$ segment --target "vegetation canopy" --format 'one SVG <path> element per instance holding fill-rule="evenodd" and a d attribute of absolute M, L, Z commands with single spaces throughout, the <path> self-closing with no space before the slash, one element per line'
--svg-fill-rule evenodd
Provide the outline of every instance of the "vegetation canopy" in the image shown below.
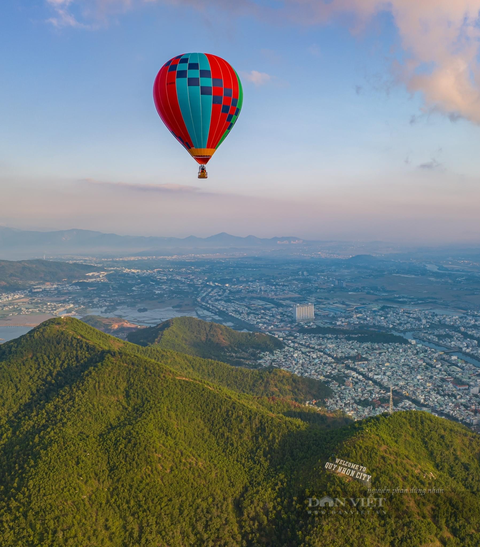
<path fill-rule="evenodd" d="M 155 345 L 163 348 L 201 357 L 220 360 L 237 365 L 242 365 L 254 363 L 262 352 L 272 352 L 283 347 L 283 343 L 276 338 L 266 334 L 260 333 L 239 332 L 223 325 L 212 322 L 203 321 L 192 317 L 180 317 L 166 321 L 155 327 L 143 329 L 130 333 L 127 340 L 143 346 Z"/>
<path fill-rule="evenodd" d="M 0 260 L 0 292 L 20 289 L 35 283 L 47 282 L 52 283 L 64 281 L 71 281 L 79 279 L 84 279 L 87 274 L 98 270 L 98 268 L 93 266 L 81 264 L 72 264 L 64 262 L 54 262 L 42 260 L 10 261 Z"/>
<path fill-rule="evenodd" d="M 243 369 L 156 347 L 143 347 L 116 339 L 72 318 L 49 320 L 26 335 L 0 347 L 0 546 L 30 547 L 237 546 L 423 546 L 432 545 L 479 546 L 480 437 L 463 426 L 422 412 L 404 412 L 353 423 L 340 416 L 317 411 L 294 400 L 310 397 L 313 384 L 298 384 L 292 375 L 275 376 L 273 372 Z M 357 481 L 325 470 L 325 463 L 334 457 L 364 465 L 372 476 L 371 488 L 442 488 L 443 495 L 384 495 L 384 513 L 309 514 L 308 497 L 367 498 L 367 487 Z M 325 389 L 319 381 L 316 390 Z"/>

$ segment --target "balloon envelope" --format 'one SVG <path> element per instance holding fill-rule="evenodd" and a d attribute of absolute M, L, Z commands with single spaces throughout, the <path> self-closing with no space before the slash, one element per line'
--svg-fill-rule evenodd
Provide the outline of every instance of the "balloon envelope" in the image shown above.
<path fill-rule="evenodd" d="M 188 53 L 176 57 L 167 62 L 158 73 L 154 86 L 154 100 L 159 116 L 173 135 L 187 150 L 199 164 L 206 165 L 217 149 L 227 137 L 238 118 L 243 104 L 243 89 L 237 73 L 226 61 L 214 55 L 199 53 Z"/>

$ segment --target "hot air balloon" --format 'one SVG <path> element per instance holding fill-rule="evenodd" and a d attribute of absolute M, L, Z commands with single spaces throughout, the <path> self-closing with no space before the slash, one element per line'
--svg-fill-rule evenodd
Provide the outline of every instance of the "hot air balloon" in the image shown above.
<path fill-rule="evenodd" d="M 243 100 L 243 91 L 241 82 L 235 70 L 224 60 L 214 55 L 199 53 L 187 53 L 173 58 L 162 67 L 157 76 L 154 85 L 154 100 L 158 114 L 170 132 L 200 165 L 198 178 L 208 178 L 205 166 L 228 135 L 236 122 L 241 111 Z"/>

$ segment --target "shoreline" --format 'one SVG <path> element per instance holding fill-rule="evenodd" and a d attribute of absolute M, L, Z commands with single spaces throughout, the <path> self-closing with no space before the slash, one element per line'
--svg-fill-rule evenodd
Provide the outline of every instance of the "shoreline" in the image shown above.
<path fill-rule="evenodd" d="M 0 328 L 19 327 L 29 327 L 33 328 L 37 326 L 47 320 L 56 317 L 56 316 L 49 314 L 34 314 L 30 315 L 19 315 L 10 317 L 7 319 L 0 319 Z"/>

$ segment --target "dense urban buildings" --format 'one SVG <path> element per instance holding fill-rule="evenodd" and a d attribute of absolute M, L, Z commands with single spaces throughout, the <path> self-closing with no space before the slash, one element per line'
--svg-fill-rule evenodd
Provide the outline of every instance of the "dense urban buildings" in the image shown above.
<path fill-rule="evenodd" d="M 456 420 L 478 429 L 480 418 L 480 265 L 475 259 L 433 258 L 427 262 L 421 257 L 409 256 L 403 260 L 387 257 L 319 258 L 314 255 L 303 257 L 300 268 L 298 258 L 271 261 L 268 257 L 189 256 L 183 257 L 77 260 L 97 266 L 97 271 L 76 282 L 40 283 L 0 295 L 0 337 L 5 340 L 22 334 L 38 322 L 57 315 L 118 317 L 137 325 L 154 326 L 171 317 L 188 315 L 224 324 L 238 330 L 267 332 L 283 341 L 284 348 L 261 358 L 257 366 L 274 366 L 324 381 L 334 391 L 326 404 L 328 409 L 341 411 L 356 420 L 389 411 L 391 385 L 394 410 L 420 409 Z"/>

